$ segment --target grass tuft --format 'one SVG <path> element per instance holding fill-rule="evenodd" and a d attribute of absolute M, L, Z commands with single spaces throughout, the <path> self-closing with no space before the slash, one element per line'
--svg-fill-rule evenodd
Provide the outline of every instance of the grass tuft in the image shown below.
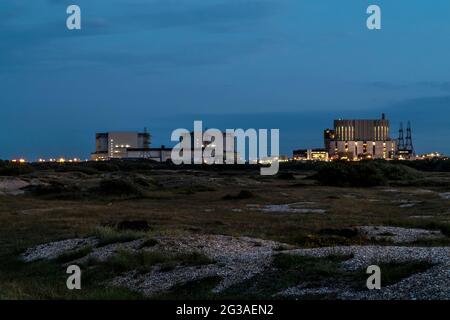
<path fill-rule="evenodd" d="M 141 231 L 125 230 L 119 231 L 113 227 L 105 226 L 101 226 L 96 228 L 95 227 L 94 235 L 99 241 L 97 246 L 100 247 L 105 246 L 110 244 L 127 242 L 139 239 L 145 237 L 146 233 Z"/>
<path fill-rule="evenodd" d="M 115 274 L 122 273 L 128 271 L 135 270 L 141 273 L 148 273 L 154 266 L 159 266 L 161 271 L 167 272 L 172 270 L 178 266 L 197 266 L 211 264 L 215 262 L 205 255 L 197 252 L 187 253 L 160 252 L 138 251 L 134 252 L 125 250 L 122 250 L 104 262 L 100 263 L 100 266 L 104 269 Z"/>
<path fill-rule="evenodd" d="M 55 260 L 57 262 L 62 264 L 66 263 L 82 258 L 86 256 L 92 252 L 92 247 L 87 247 L 76 250 L 74 250 L 66 252 L 58 256 Z"/>

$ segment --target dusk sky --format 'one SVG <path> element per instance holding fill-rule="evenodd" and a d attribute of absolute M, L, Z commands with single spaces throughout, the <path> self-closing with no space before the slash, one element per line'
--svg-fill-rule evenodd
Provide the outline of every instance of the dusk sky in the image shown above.
<path fill-rule="evenodd" d="M 393 137 L 397 136 L 399 122 L 411 120 L 415 147 L 418 152 L 440 151 L 450 153 L 450 0 L 421 1 L 409 0 L 150 0 L 0 0 L 0 158 L 79 157 L 86 158 L 95 149 L 95 132 L 148 129 L 153 137 L 152 146 L 171 145 L 170 134 L 176 128 L 192 129 L 193 120 L 203 120 L 205 126 L 211 128 L 280 128 L 281 154 L 291 155 L 294 148 L 323 147 L 323 129 L 331 126 L 334 118 L 379 118 L 384 111 L 391 121 Z M 366 10 L 369 4 L 378 4 L 382 10 L 382 31 L 369 31 L 366 26 Z M 78 4 L 82 11 L 82 31 L 66 29 L 66 9 L 69 4 Z"/>

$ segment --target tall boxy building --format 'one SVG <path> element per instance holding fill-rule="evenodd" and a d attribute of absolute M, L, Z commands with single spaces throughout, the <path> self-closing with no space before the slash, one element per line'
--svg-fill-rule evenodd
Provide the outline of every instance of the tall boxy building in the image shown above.
<path fill-rule="evenodd" d="M 334 130 L 327 129 L 324 133 L 325 146 L 328 151 L 330 157 L 337 159 L 347 159 L 351 160 L 364 159 L 393 159 L 396 152 L 396 141 L 390 138 L 390 123 L 383 114 L 381 119 L 367 120 L 334 120 Z"/>
<path fill-rule="evenodd" d="M 131 158 L 130 154 L 134 154 L 137 152 L 144 152 L 149 150 L 150 142 L 150 134 L 147 132 L 110 132 L 106 133 L 96 133 L 96 151 L 91 156 L 92 160 L 103 160 L 118 159 Z"/>
<path fill-rule="evenodd" d="M 213 136 L 204 131 L 192 131 L 192 132 L 184 134 L 180 137 L 180 141 L 185 139 L 190 140 L 191 152 L 191 161 L 194 163 L 200 163 L 204 162 L 203 156 L 203 152 L 207 146 L 212 146 L 210 147 L 216 148 L 216 144 Z M 225 163 L 228 159 L 233 159 L 231 163 L 235 163 L 241 157 L 236 151 L 236 139 L 234 135 L 230 133 L 222 132 L 222 150 L 214 150 L 212 157 L 222 157 Z M 199 155 L 199 158 L 195 157 Z"/>

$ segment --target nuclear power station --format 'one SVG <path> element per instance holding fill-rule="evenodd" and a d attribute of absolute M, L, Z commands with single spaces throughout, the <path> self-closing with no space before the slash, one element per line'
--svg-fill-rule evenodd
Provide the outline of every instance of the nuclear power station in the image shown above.
<path fill-rule="evenodd" d="M 415 157 L 415 154 L 413 146 L 411 125 L 408 121 L 407 131 L 405 140 L 404 135 L 403 126 L 400 127 L 398 139 L 391 138 L 391 131 L 390 122 L 383 113 L 380 119 L 339 119 L 334 121 L 334 128 L 324 130 L 324 138 L 325 152 L 330 160 L 346 160 L 381 159 L 389 160 L 398 159 L 411 159 Z"/>
<path fill-rule="evenodd" d="M 170 160 L 172 149 L 161 145 L 161 148 L 150 148 L 151 136 L 145 128 L 143 132 L 116 132 L 96 133 L 96 151 L 91 154 L 91 160 L 96 161 L 119 159 L 150 159 L 159 162 L 165 162 Z"/>

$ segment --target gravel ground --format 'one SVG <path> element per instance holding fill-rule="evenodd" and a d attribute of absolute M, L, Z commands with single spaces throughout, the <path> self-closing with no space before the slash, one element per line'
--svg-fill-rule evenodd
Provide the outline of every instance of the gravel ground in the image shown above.
<path fill-rule="evenodd" d="M 405 199 L 401 199 L 403 200 L 394 200 L 390 202 L 394 203 L 398 203 L 400 208 L 411 208 L 416 206 L 417 205 L 422 203 L 422 201 L 411 200 Z"/>
<path fill-rule="evenodd" d="M 0 179 L 0 196 L 1 194 L 14 195 L 19 195 L 24 193 L 24 191 L 20 189 L 30 185 L 30 183 L 26 181 L 20 179 L 14 178 L 4 178 Z"/>
<path fill-rule="evenodd" d="M 357 227 L 358 231 L 364 235 L 370 238 L 374 238 L 378 240 L 386 240 L 391 241 L 395 243 L 410 243 L 420 239 L 428 239 L 426 240 L 443 238 L 445 236 L 439 231 L 433 231 L 422 229 L 413 229 L 396 227 L 380 226 L 361 226 Z"/>
<path fill-rule="evenodd" d="M 69 239 L 61 241 L 53 242 L 37 246 L 38 247 L 28 249 L 21 257 L 25 262 L 31 262 L 44 259 L 54 259 L 65 253 L 73 250 L 77 250 L 89 246 L 94 246 L 97 244 L 97 240 L 94 238 L 81 238 L 77 239 Z"/>
<path fill-rule="evenodd" d="M 318 214 L 322 214 L 326 213 L 326 210 L 319 208 L 317 208 L 317 204 L 313 202 L 299 202 L 290 204 L 271 205 L 267 205 L 259 209 L 264 212 L 270 213 L 274 212 L 275 213 L 296 213 L 305 214 L 309 213 Z"/>
<path fill-rule="evenodd" d="M 376 300 L 381 299 L 385 300 L 400 299 L 410 300 L 415 299 L 425 300 L 434 299 L 450 299 L 450 247 L 423 248 L 417 247 L 393 247 L 371 246 L 351 246 L 349 247 L 335 247 L 311 249 L 301 249 L 285 251 L 287 253 L 304 255 L 318 257 L 324 257 L 330 255 L 346 255 L 353 254 L 354 257 L 342 263 L 342 269 L 349 271 L 353 271 L 367 267 L 373 264 L 389 262 L 428 261 L 436 265 L 424 272 L 415 274 L 395 284 L 385 287 L 380 290 L 372 290 L 356 291 L 347 287 L 335 288 L 332 284 L 319 288 L 306 289 L 301 287 L 288 288 L 279 294 L 288 297 L 296 297 L 300 298 L 304 295 L 319 294 L 332 294 L 339 299 L 347 299 L 356 300 L 365 299 Z"/>
<path fill-rule="evenodd" d="M 214 264 L 203 266 L 178 267 L 170 271 L 160 271 L 158 265 L 148 274 L 137 274 L 134 270 L 112 280 L 111 285 L 123 286 L 140 291 L 149 296 L 161 291 L 169 290 L 174 285 L 217 275 L 223 279 L 212 292 L 219 292 L 230 286 L 248 279 L 261 272 L 271 264 L 274 249 L 284 245 L 278 242 L 242 237 L 233 237 L 218 235 L 205 236 L 153 237 L 158 243 L 152 247 L 140 248 L 144 240 L 138 240 L 122 243 L 116 243 L 97 248 L 82 258 L 66 264 L 80 264 L 91 258 L 101 261 L 105 261 L 120 250 L 136 251 L 141 250 L 152 252 L 168 251 L 174 253 L 186 253 L 199 252 L 204 254 L 214 261 Z M 29 249 L 22 255 L 22 259 L 27 262 L 31 262 L 41 259 L 54 259 L 66 252 L 79 249 L 88 246 L 94 246 L 99 242 L 94 238 L 86 239 L 71 239 L 42 245 Z"/>
<path fill-rule="evenodd" d="M 115 243 L 96 248 L 92 249 L 94 250 L 86 256 L 80 259 L 73 261 L 76 265 L 77 263 L 81 264 L 89 260 L 89 259 L 93 259 L 97 261 L 103 262 L 107 260 L 118 252 L 122 250 L 130 251 L 134 251 L 138 250 L 141 245 L 144 241 L 143 239 L 136 240 L 122 243 Z"/>
<path fill-rule="evenodd" d="M 216 265 L 206 265 L 208 266 L 177 268 L 175 270 L 168 272 L 161 272 L 156 268 L 151 272 L 144 275 L 140 275 L 136 271 L 132 271 L 125 274 L 112 280 L 110 285 L 121 287 L 125 287 L 135 291 L 138 291 L 147 296 L 151 296 L 168 290 L 177 284 L 181 284 L 201 279 L 218 275 L 220 270 Z"/>
<path fill-rule="evenodd" d="M 138 240 L 113 244 L 94 249 L 91 253 L 74 263 L 80 263 L 91 257 L 103 261 L 115 254 L 119 250 L 142 250 L 158 252 L 164 250 L 176 253 L 200 252 L 208 256 L 215 263 L 199 266 L 179 266 L 169 271 L 162 271 L 159 266 L 154 267 L 149 273 L 141 274 L 135 271 L 130 271 L 110 280 L 112 286 L 122 286 L 142 292 L 148 297 L 168 290 L 174 286 L 218 275 L 222 280 L 212 292 L 218 293 L 231 286 L 247 280 L 271 267 L 272 258 L 275 252 L 320 257 L 332 255 L 348 255 L 353 257 L 340 265 L 343 269 L 349 271 L 364 269 L 373 264 L 391 262 L 428 261 L 436 265 L 423 273 L 415 274 L 395 284 L 373 291 L 366 290 L 357 291 L 353 288 L 343 286 L 342 281 L 336 278 L 337 283 L 328 283 L 319 288 L 292 287 L 280 292 L 280 296 L 300 298 L 305 295 L 326 295 L 342 299 L 450 299 L 450 247 L 364 246 L 344 246 L 308 249 L 289 249 L 288 245 L 272 241 L 242 237 L 234 237 L 218 235 L 189 235 L 185 236 L 166 236 L 153 237 L 157 242 L 155 246 L 141 248 L 142 240 Z M 45 244 L 29 249 L 21 256 L 26 263 L 42 259 L 53 259 L 66 252 L 89 246 L 95 247 L 98 242 L 94 237 L 84 239 L 71 239 Z M 438 235 L 432 231 L 389 227 L 358 227 L 375 236 L 385 233 L 393 234 L 390 239 L 400 243 L 412 241 L 419 238 Z M 278 251 L 284 246 L 284 251 Z"/>
<path fill-rule="evenodd" d="M 440 193 L 439 195 L 442 199 L 449 200 L 450 198 L 450 192 L 445 192 L 447 193 Z"/>
<path fill-rule="evenodd" d="M 217 293 L 233 285 L 248 279 L 261 272 L 270 265 L 274 248 L 278 248 L 281 244 L 276 242 L 244 237 L 231 237 L 219 235 L 215 236 L 188 236 L 179 238 L 167 237 L 155 238 L 159 244 L 145 250 L 154 251 L 169 250 L 173 252 L 200 252 L 206 255 L 216 263 L 214 264 L 197 267 L 183 267 L 167 272 L 160 272 L 157 268 L 148 274 L 140 275 L 129 273 L 115 279 L 111 282 L 115 285 L 125 286 L 131 289 L 138 290 L 149 296 L 161 291 L 166 290 L 177 284 L 181 284 L 191 281 L 213 276 L 218 276 L 223 279 L 213 291 Z"/>

